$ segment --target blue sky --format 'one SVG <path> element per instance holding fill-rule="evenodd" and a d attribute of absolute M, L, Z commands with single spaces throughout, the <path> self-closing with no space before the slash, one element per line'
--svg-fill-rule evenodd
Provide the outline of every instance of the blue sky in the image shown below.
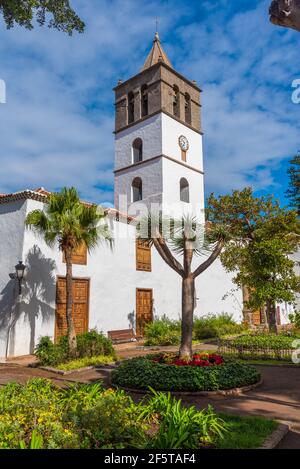
<path fill-rule="evenodd" d="M 206 192 L 224 193 L 251 184 L 259 194 L 274 193 L 285 204 L 284 195 L 287 184 L 287 160 L 300 149 L 300 105 L 292 104 L 292 80 L 300 78 L 299 55 L 300 33 L 270 25 L 268 18 L 269 0 L 202 0 L 187 1 L 183 0 L 72 0 L 72 4 L 86 23 L 86 32 L 82 35 L 68 36 L 45 27 L 29 31 L 16 27 L 8 32 L 0 19 L 0 78 L 7 82 L 7 104 L 0 106 L 0 193 L 43 186 L 53 191 L 65 185 L 75 185 L 85 199 L 111 203 L 113 199 L 114 123 L 113 87 L 119 78 L 126 79 L 138 72 L 151 46 L 155 30 L 155 16 L 159 15 L 159 29 L 164 48 L 176 69 L 192 80 L 196 80 L 203 90 L 202 103 L 206 180 Z"/>

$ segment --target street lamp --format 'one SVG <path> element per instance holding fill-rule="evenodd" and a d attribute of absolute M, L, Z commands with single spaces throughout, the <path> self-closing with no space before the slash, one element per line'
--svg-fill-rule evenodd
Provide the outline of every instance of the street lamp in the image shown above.
<path fill-rule="evenodd" d="M 17 265 L 15 267 L 15 273 L 10 273 L 9 275 L 11 279 L 14 279 L 18 281 L 19 285 L 19 296 L 21 293 L 22 283 L 24 276 L 26 267 L 23 263 L 22 261 L 19 261 Z"/>

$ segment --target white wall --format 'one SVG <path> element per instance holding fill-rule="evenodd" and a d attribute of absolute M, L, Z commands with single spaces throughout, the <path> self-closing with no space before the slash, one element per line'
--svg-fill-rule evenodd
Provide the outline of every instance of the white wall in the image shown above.
<path fill-rule="evenodd" d="M 178 164 L 165 158 L 163 160 L 163 201 L 164 209 L 170 213 L 176 218 L 182 213 L 188 212 L 197 217 L 197 218 L 200 223 L 204 223 L 205 216 L 204 213 L 204 192 L 203 175 L 188 168 Z M 189 182 L 190 200 L 190 205 L 180 201 L 180 182 L 181 178 L 185 178 Z"/>
<path fill-rule="evenodd" d="M 242 291 L 235 286 L 232 282 L 231 277 L 223 268 L 220 260 L 218 258 L 210 267 L 197 278 L 196 283 L 196 295 L 198 299 L 195 313 L 196 315 L 217 314 L 223 313 L 223 312 L 232 314 L 235 320 L 241 322 L 243 318 L 242 312 L 243 306 Z M 203 259 L 195 257 L 193 265 L 194 269 Z"/>
<path fill-rule="evenodd" d="M 160 317 L 164 314 L 177 320 L 181 311 L 181 278 L 163 262 L 153 247 L 152 254 L 152 272 L 141 272 L 136 270 L 135 247 L 135 228 L 126 223 L 109 220 L 115 236 L 115 243 L 113 252 L 107 246 L 101 245 L 90 254 L 86 266 L 73 265 L 73 277 L 90 278 L 90 296 L 89 327 L 104 331 L 133 327 L 135 316 L 136 288 L 152 288 L 154 301 L 154 318 Z M 1 238 L 3 234 L 2 227 L 9 226 L 4 239 L 8 239 L 18 229 L 19 234 L 2 254 L 4 268 L 1 273 L 2 284 L 7 283 L 8 275 L 15 263 L 15 245 L 19 245 L 19 252 L 27 266 L 27 274 L 17 309 L 2 301 L 0 314 L 13 312 L 16 321 L 10 331 L 8 352 L 10 356 L 26 355 L 32 352 L 40 337 L 44 335 L 54 338 L 56 282 L 57 275 L 65 275 L 65 265 L 62 261 L 62 255 L 57 248 L 51 249 L 31 231 L 26 230 L 23 240 L 23 230 L 25 215 L 24 207 L 29 211 L 44 207 L 41 202 L 28 200 L 12 215 L 11 211 L 0 216 Z M 199 298 L 196 310 L 198 315 L 214 312 L 233 312 L 237 318 L 239 317 L 237 301 L 230 297 L 224 302 L 221 297 L 233 287 L 229 276 L 216 264 L 200 276 L 197 282 L 197 294 Z M 7 334 L 7 327 L 1 327 L 0 332 L 2 339 L 2 357 L 5 353 L 5 346 Z M 6 242 L 1 242 L 2 247 Z"/>
<path fill-rule="evenodd" d="M 151 117 L 142 122 L 134 124 L 135 125 L 117 133 L 115 139 L 115 170 L 123 168 L 132 164 L 132 144 L 136 138 L 141 138 L 143 142 L 143 160 L 146 160 L 162 154 L 162 133 L 161 114 L 156 115 Z"/>
<path fill-rule="evenodd" d="M 122 211 L 126 210 L 131 203 L 131 187 L 134 177 L 140 177 L 143 182 L 143 200 L 148 207 L 153 203 L 168 205 L 174 207 L 169 212 L 175 215 L 182 211 L 187 210 L 203 220 L 204 197 L 203 176 L 199 171 L 203 172 L 203 159 L 202 136 L 188 127 L 163 113 L 160 113 L 117 134 L 115 142 L 115 170 L 125 169 L 115 174 L 115 207 Z M 178 141 L 180 135 L 185 135 L 189 141 L 186 166 L 165 158 L 147 162 L 148 159 L 165 155 L 182 163 L 180 147 Z M 182 176 L 186 178 L 190 184 L 190 208 L 179 202 L 179 182 Z M 143 163 L 129 167 L 132 163 L 132 143 L 137 138 L 142 138 L 143 144 Z M 195 168 L 196 172 L 187 166 Z"/>
<path fill-rule="evenodd" d="M 0 276 L 0 361 L 5 357 L 8 345 L 7 340 L 7 335 L 13 319 L 12 314 L 14 313 L 16 300 L 18 297 L 18 289 L 15 281 L 9 279 L 9 273 L 15 273 L 15 266 L 22 257 L 22 253 L 24 230 L 24 223 L 26 211 L 26 201 L 23 200 L 0 205 L 0 233 L 1 237 L 0 244 L 0 259 L 1 263 Z"/>
<path fill-rule="evenodd" d="M 142 183 L 143 201 L 150 210 L 150 204 L 154 203 L 161 204 L 162 200 L 163 183 L 162 178 L 162 158 L 143 163 L 143 165 L 134 166 L 122 172 L 118 172 L 115 176 L 115 207 L 121 211 L 126 211 L 132 202 L 132 196 L 131 192 L 132 186 L 132 182 L 135 177 L 141 177 Z"/>
<path fill-rule="evenodd" d="M 203 159 L 202 136 L 198 133 L 181 123 L 167 115 L 161 113 L 162 123 L 162 153 L 165 155 L 181 161 L 181 149 L 178 142 L 178 138 L 183 134 L 189 140 L 189 149 L 187 152 L 187 159 L 186 164 L 193 167 L 198 170 L 203 171 Z"/>

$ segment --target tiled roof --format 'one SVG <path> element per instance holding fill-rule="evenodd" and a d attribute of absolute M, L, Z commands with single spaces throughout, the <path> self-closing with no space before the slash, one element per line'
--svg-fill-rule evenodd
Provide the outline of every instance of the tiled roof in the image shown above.
<path fill-rule="evenodd" d="M 132 216 L 130 216 L 127 214 L 119 211 L 114 208 L 107 208 L 106 210 L 105 208 L 105 212 L 108 216 L 112 216 L 114 217 L 118 220 L 127 220 L 128 224 L 130 221 L 134 221 L 135 218 Z"/>
<path fill-rule="evenodd" d="M 28 199 L 37 200 L 43 202 L 47 199 L 47 196 L 41 193 L 32 190 L 26 189 L 26 190 L 8 194 L 1 194 L 0 197 L 0 204 L 3 204 L 19 200 L 23 200 Z"/>
<path fill-rule="evenodd" d="M 0 204 L 10 203 L 15 201 L 29 199 L 36 200 L 42 202 L 47 202 L 47 198 L 51 193 L 42 187 L 34 190 L 27 189 L 22 191 L 17 192 L 8 194 L 0 194 Z M 116 220 L 127 220 L 128 223 L 134 220 L 134 217 L 130 216 L 125 213 L 119 211 L 114 208 L 106 208 L 104 210 L 107 215 L 116 218 Z M 93 204 L 86 202 L 82 201 L 85 205 L 90 206 Z"/>
<path fill-rule="evenodd" d="M 48 196 L 52 193 L 46 190 L 42 187 L 39 188 L 35 189 L 34 192 L 37 192 L 43 195 Z"/>

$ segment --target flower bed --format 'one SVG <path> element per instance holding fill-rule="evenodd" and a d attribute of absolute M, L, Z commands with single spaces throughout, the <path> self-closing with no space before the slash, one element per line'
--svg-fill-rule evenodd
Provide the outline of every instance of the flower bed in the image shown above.
<path fill-rule="evenodd" d="M 68 371 L 77 370 L 82 368 L 89 367 L 97 367 L 111 364 L 115 361 L 115 357 L 113 356 L 107 356 L 99 355 L 101 356 L 87 357 L 86 357 L 70 361 L 56 366 L 57 370 Z"/>
<path fill-rule="evenodd" d="M 213 354 L 201 353 L 197 353 L 193 355 L 192 360 L 188 361 L 180 359 L 179 357 L 172 354 L 168 355 L 169 354 L 161 354 L 153 358 L 153 361 L 157 363 L 164 364 L 180 366 L 198 366 L 203 367 L 212 366 L 216 366 L 220 365 L 224 363 L 224 361 L 221 355 Z"/>
<path fill-rule="evenodd" d="M 112 384 L 123 387 L 148 391 L 149 387 L 156 390 L 192 392 L 201 391 L 211 391 L 228 390 L 251 385 L 260 382 L 260 373 L 253 366 L 231 360 L 226 360 L 222 363 L 217 364 L 186 366 L 189 364 L 176 364 L 177 357 L 169 355 L 162 360 L 161 356 L 153 355 L 131 359 L 123 362 L 117 369 L 112 371 Z"/>
<path fill-rule="evenodd" d="M 0 388 L 0 449 L 62 449 L 143 448 L 156 450 L 167 449 L 194 449 L 206 447 L 213 448 L 252 448 L 259 447 L 276 428 L 278 424 L 271 420 L 248 417 L 236 417 L 216 414 L 211 406 L 200 411 L 194 406 L 187 407 L 169 394 L 153 392 L 151 396 L 137 404 L 124 391 L 108 389 L 103 389 L 99 383 L 83 385 L 75 384 L 63 389 L 57 387 L 47 380 L 38 378 L 28 381 L 25 386 L 15 383 L 10 383 Z"/>

